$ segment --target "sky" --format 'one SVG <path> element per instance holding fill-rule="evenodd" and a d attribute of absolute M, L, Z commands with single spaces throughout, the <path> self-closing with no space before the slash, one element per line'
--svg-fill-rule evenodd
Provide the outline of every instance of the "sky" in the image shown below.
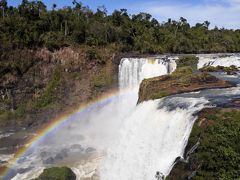
<path fill-rule="evenodd" d="M 218 26 L 220 28 L 222 27 L 230 29 L 240 29 L 240 0 L 144 0 L 81 0 L 81 1 L 85 6 L 88 5 L 91 9 L 95 10 L 99 6 L 105 5 L 105 6 L 110 14 L 114 9 L 119 9 L 123 8 L 127 9 L 130 14 L 135 14 L 141 12 L 145 12 L 150 14 L 161 22 L 165 21 L 169 18 L 177 20 L 181 17 L 185 17 L 192 26 L 199 22 L 203 22 L 207 20 L 211 23 L 210 27 Z M 68 6 L 72 4 L 72 0 L 42 0 L 50 9 L 55 2 L 59 8 L 64 6 Z M 11 5 L 16 6 L 20 4 L 22 0 L 8 0 L 8 4 Z"/>

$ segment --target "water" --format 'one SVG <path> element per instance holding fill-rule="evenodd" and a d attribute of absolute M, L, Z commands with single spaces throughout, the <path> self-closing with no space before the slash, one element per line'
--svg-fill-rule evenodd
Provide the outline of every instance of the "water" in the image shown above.
<path fill-rule="evenodd" d="M 158 108 L 160 102 L 164 102 L 164 100 L 158 100 L 145 102 L 139 105 L 129 117 L 125 121 L 121 129 L 121 132 L 119 138 L 108 151 L 107 156 L 100 168 L 100 176 L 102 180 L 131 180 L 135 179 L 142 180 L 154 179 L 154 175 L 159 171 L 166 175 L 170 172 L 172 166 L 177 156 L 182 156 L 193 124 L 196 117 L 193 116 L 194 113 L 202 109 L 207 102 L 205 99 L 185 98 L 181 98 L 179 99 L 174 99 L 176 104 L 179 103 L 183 103 L 186 107 L 183 109 L 178 107 L 171 111 L 165 108 Z"/>
<path fill-rule="evenodd" d="M 212 66 L 216 67 L 217 66 L 221 66 L 230 67 L 232 64 L 240 69 L 240 54 L 234 54 L 224 55 L 210 54 L 208 55 L 198 55 L 199 59 L 198 67 L 199 69 L 205 66 Z"/>
<path fill-rule="evenodd" d="M 67 121 L 50 133 L 44 138 L 29 149 L 26 155 L 22 157 L 13 165 L 9 174 L 5 179 L 30 179 L 38 176 L 45 167 L 57 166 L 61 166 L 65 165 L 71 167 L 76 174 L 78 179 L 96 176 L 96 179 L 108 180 L 131 180 L 135 179 L 142 180 L 154 179 L 155 171 L 159 171 L 166 175 L 169 173 L 176 158 L 182 156 L 193 124 L 196 118 L 195 114 L 205 107 L 219 104 L 230 100 L 240 95 L 240 91 L 239 87 L 218 90 L 207 90 L 194 93 L 189 93 L 167 97 L 159 100 L 144 102 L 137 106 L 138 92 L 139 85 L 143 79 L 166 74 L 171 73 L 176 69 L 176 62 L 171 58 L 167 59 L 159 57 L 160 58 L 126 58 L 122 60 L 119 66 L 119 82 L 120 94 L 100 103 L 98 103 L 71 116 Z"/>
<path fill-rule="evenodd" d="M 142 180 L 154 179 L 154 176 L 158 170 L 166 176 L 168 175 L 177 157 L 182 157 L 194 122 L 197 118 L 195 114 L 205 107 L 210 107 L 224 103 L 230 102 L 234 98 L 240 97 L 240 87 L 234 87 L 236 88 L 209 90 L 201 91 L 197 93 L 188 93 L 181 95 L 172 96 L 159 100 L 144 102 L 136 107 L 132 113 L 126 119 L 123 124 L 118 138 L 110 148 L 108 148 L 107 154 L 101 164 L 99 169 L 100 173 L 100 179 L 105 180 L 131 180 L 135 179 Z M 240 61 L 236 58 L 231 57 L 233 60 L 229 64 L 224 58 L 221 64 L 223 66 L 237 65 Z M 126 67 L 120 67 L 120 69 L 129 68 L 129 60 L 126 64 L 122 63 L 121 66 L 128 66 Z M 207 63 L 209 59 L 203 59 L 206 57 L 200 57 L 199 65 L 203 60 Z M 216 61 L 212 59 L 212 64 L 221 62 L 221 60 Z M 201 66 L 207 65 L 205 62 Z M 140 76 L 136 76 L 141 80 Z M 134 85 L 138 84 L 136 81 Z"/>
<path fill-rule="evenodd" d="M 154 59 L 140 58 L 125 58 L 121 60 L 119 68 L 119 84 L 120 90 L 123 89 L 128 88 L 132 89 L 134 88 L 138 88 L 141 82 L 144 78 L 150 78 L 163 75 L 172 73 L 176 68 L 176 63 L 173 59 L 166 60 L 159 58 Z"/>

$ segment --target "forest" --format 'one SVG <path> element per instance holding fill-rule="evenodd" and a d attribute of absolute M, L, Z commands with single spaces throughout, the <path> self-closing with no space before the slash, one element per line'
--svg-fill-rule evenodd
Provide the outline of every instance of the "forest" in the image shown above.
<path fill-rule="evenodd" d="M 236 52 L 240 52 L 240 30 L 235 30 L 216 27 L 212 29 L 209 28 L 210 22 L 206 20 L 191 26 L 186 19 L 182 17 L 178 20 L 169 19 L 164 22 L 160 22 L 149 14 L 143 12 L 138 14 L 130 15 L 126 9 L 115 10 L 110 15 L 104 6 L 99 6 L 96 11 L 91 10 L 88 6 L 83 5 L 80 1 L 74 0 L 70 6 L 59 8 L 57 4 L 53 4 L 52 7 L 48 7 L 41 1 L 34 1 L 22 0 L 22 2 L 18 7 L 8 6 L 7 0 L 1 0 L 0 5 L 0 50 L 5 52 L 14 49 L 28 49 L 47 48 L 52 51 L 63 47 L 85 45 L 83 46 L 113 48 L 119 52 L 161 53 L 199 53 Z"/>

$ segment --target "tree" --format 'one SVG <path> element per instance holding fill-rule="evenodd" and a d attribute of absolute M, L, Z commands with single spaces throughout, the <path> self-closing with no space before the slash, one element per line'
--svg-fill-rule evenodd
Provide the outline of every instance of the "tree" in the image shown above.
<path fill-rule="evenodd" d="M 43 2 L 38 0 L 37 3 L 38 12 L 39 18 L 42 12 L 46 12 L 46 6 Z"/>
<path fill-rule="evenodd" d="M 7 8 L 7 0 L 1 0 L 0 2 L 0 6 L 2 10 L 2 16 L 4 20 L 5 15 L 5 11 Z"/>
<path fill-rule="evenodd" d="M 210 22 L 208 21 L 204 21 L 204 26 L 208 28 L 207 29 L 209 28 Z"/>
<path fill-rule="evenodd" d="M 0 43 L 0 50 L 3 48 L 36 48 L 47 47 L 52 50 L 68 45 L 85 44 L 83 45 L 106 46 L 112 45 L 122 51 L 135 51 L 156 53 L 163 52 L 193 53 L 200 52 L 233 52 L 240 51 L 240 31 L 233 31 L 221 28 L 209 29 L 210 22 L 206 21 L 197 24 L 191 27 L 186 19 L 182 17 L 177 21 L 170 19 L 165 22 L 159 23 L 157 19 L 153 18 L 150 14 L 143 12 L 130 16 L 126 9 L 115 10 L 112 14 L 107 14 L 107 9 L 103 6 L 98 7 L 96 12 L 93 12 L 88 6 L 84 6 L 79 0 L 72 0 L 72 6 L 56 9 L 57 4 L 53 4 L 52 9 L 48 10 L 45 5 L 39 0 L 22 0 L 22 3 L 17 7 L 8 7 L 6 0 L 0 1 Z"/>
<path fill-rule="evenodd" d="M 82 3 L 77 1 L 78 0 L 75 0 L 71 3 L 76 6 L 74 7 L 76 8 L 74 8 L 77 13 L 78 19 L 79 21 L 80 12 L 82 7 Z"/>
<path fill-rule="evenodd" d="M 52 7 L 53 12 L 56 8 L 58 6 L 54 3 Z"/>

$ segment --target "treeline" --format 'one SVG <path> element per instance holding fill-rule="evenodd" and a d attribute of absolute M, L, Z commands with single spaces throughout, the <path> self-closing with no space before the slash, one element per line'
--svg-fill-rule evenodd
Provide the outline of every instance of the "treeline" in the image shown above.
<path fill-rule="evenodd" d="M 33 1 L 23 0 L 21 4 L 17 7 L 8 6 L 7 1 L 3 0 L 0 3 L 0 49 L 13 49 L 46 47 L 51 50 L 58 49 L 65 46 L 85 45 L 97 47 L 100 46 L 112 46 L 123 52 L 130 51 L 136 51 L 150 53 L 199 53 L 222 52 L 240 52 L 240 30 L 230 30 L 222 28 L 220 29 L 216 27 L 210 30 L 208 21 L 203 22 L 191 27 L 185 18 L 181 18 L 177 21 L 170 19 L 163 23 L 159 22 L 148 13 L 140 13 L 136 15 L 129 15 L 126 9 L 116 10 L 110 15 L 107 14 L 107 9 L 103 6 L 98 8 L 95 12 L 88 7 L 75 0 L 72 2 L 72 6 L 62 8 L 58 8 L 56 4 L 52 5 L 51 9 L 47 9 L 46 5 L 41 1 Z"/>

